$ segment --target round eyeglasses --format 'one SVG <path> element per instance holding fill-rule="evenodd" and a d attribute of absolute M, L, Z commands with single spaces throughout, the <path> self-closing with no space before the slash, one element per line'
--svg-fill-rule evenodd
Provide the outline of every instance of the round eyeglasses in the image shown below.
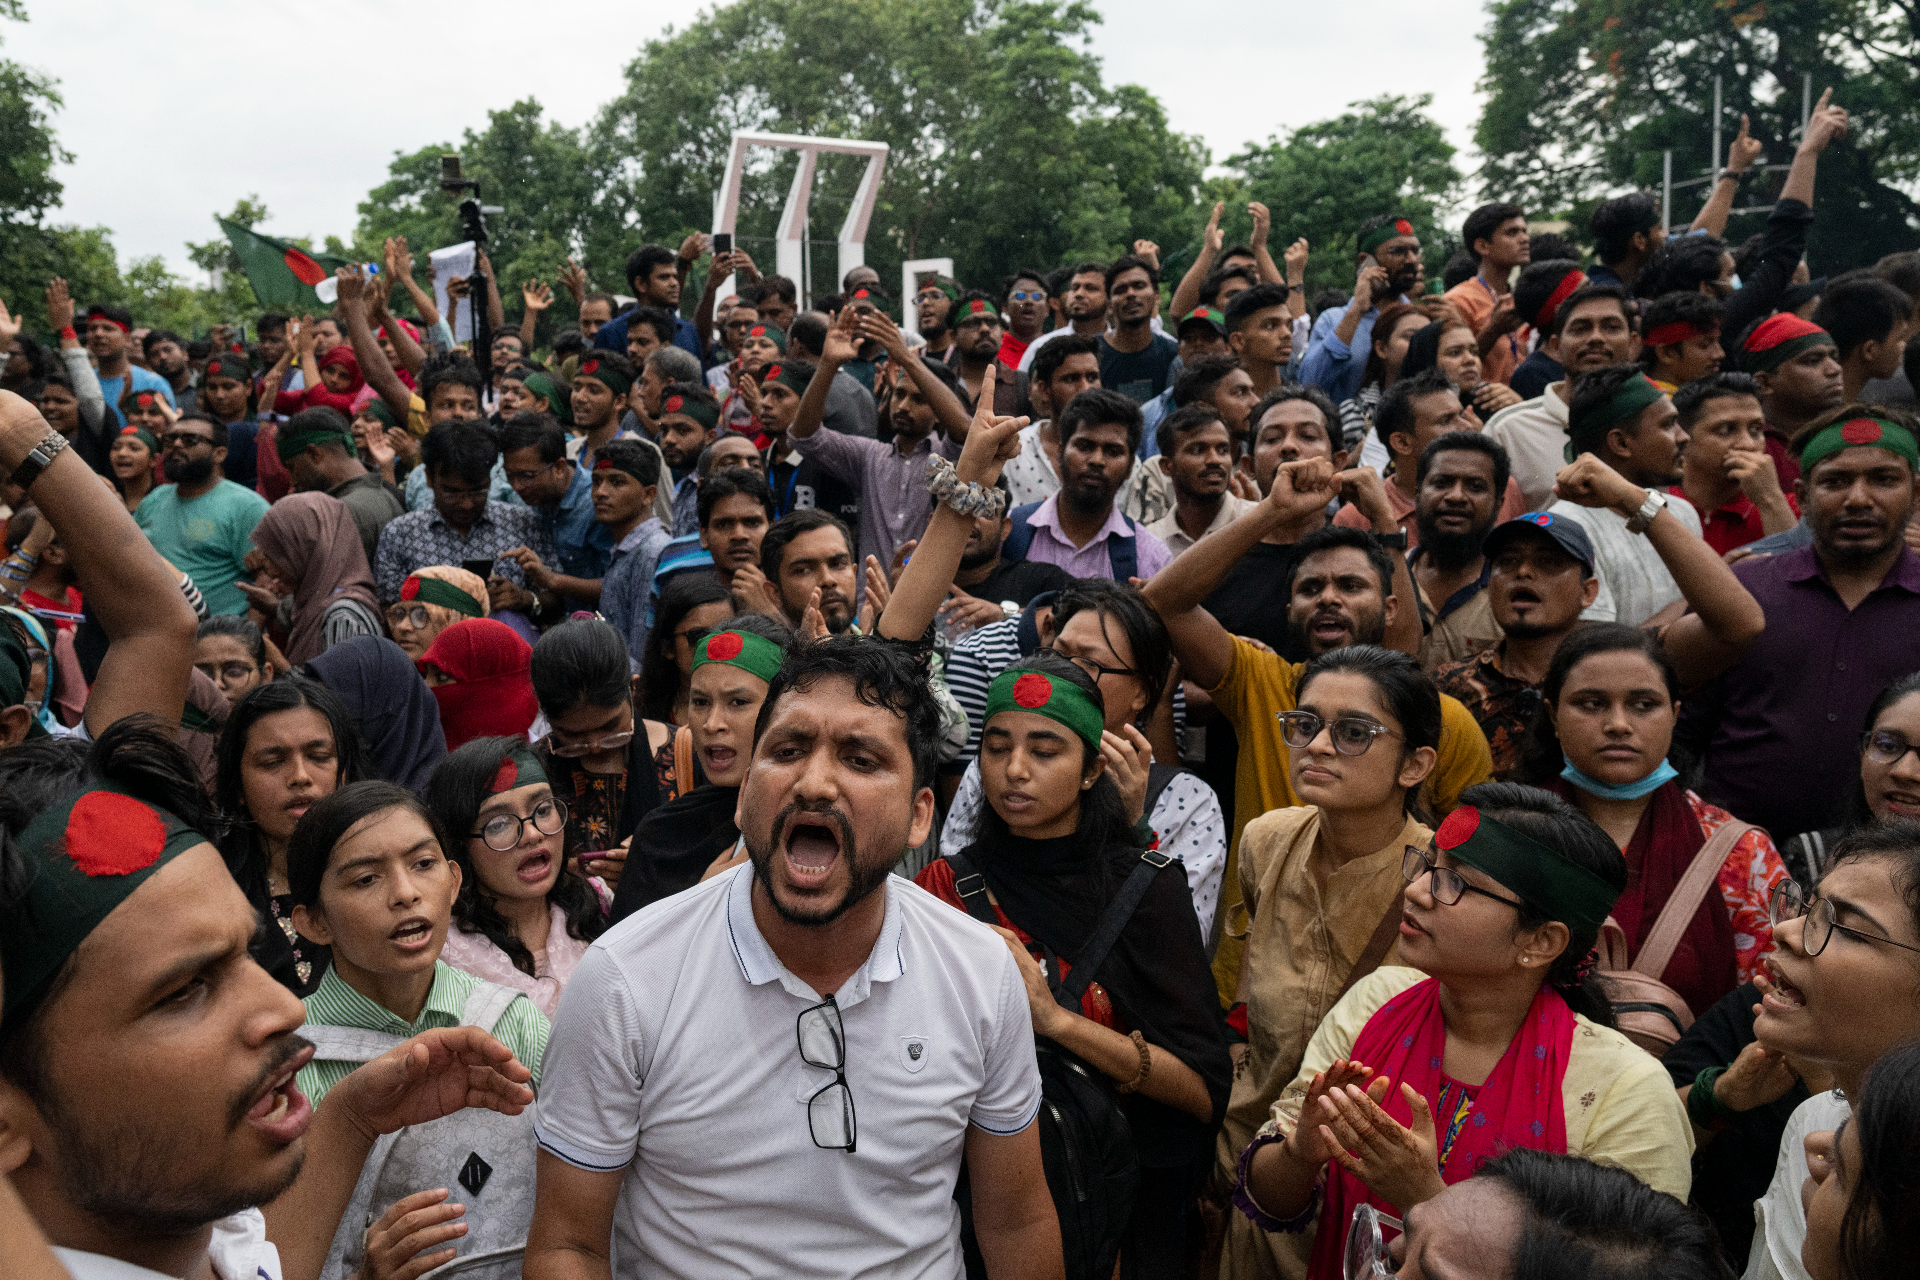
<path fill-rule="evenodd" d="M 489 849 L 499 852 L 507 852 L 517 847 L 523 837 L 525 825 L 530 824 L 542 835 L 556 835 L 564 831 L 568 810 L 563 801 L 550 797 L 539 802 L 531 815 L 525 818 L 509 813 L 497 814 L 486 821 L 478 831 L 470 832 L 470 837 L 481 839 Z"/>
<path fill-rule="evenodd" d="M 1305 748 L 1325 729 L 1329 731 L 1332 743 L 1338 755 L 1363 756 L 1379 736 L 1396 736 L 1394 731 L 1376 722 L 1355 717 L 1343 717 L 1328 721 L 1315 713 L 1295 710 L 1276 714 L 1281 725 L 1283 740 L 1292 748 Z"/>
<path fill-rule="evenodd" d="M 1810 897 L 1793 880 L 1783 880 L 1775 885 L 1768 897 L 1770 922 L 1776 926 L 1791 920 L 1803 920 L 1799 950 L 1810 958 L 1822 953 L 1836 930 L 1867 942 L 1877 942 L 1916 952 L 1920 949 L 1882 936 L 1837 924 L 1834 900 L 1816 894 Z"/>

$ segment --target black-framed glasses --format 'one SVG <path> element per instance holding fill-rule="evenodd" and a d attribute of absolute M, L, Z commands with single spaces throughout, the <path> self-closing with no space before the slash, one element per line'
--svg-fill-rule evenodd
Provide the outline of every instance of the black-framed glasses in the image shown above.
<path fill-rule="evenodd" d="M 1456 870 L 1435 864 L 1427 851 L 1414 846 L 1406 846 L 1402 865 L 1403 879 L 1410 885 L 1428 873 L 1432 874 L 1431 891 L 1434 899 L 1442 905 L 1456 905 L 1465 893 L 1474 893 L 1520 910 L 1526 909 L 1524 904 L 1469 884 Z"/>
<path fill-rule="evenodd" d="M 507 852 L 517 847 L 523 837 L 525 825 L 530 823 L 541 835 L 555 835 L 564 830 L 568 812 L 565 803 L 557 798 L 549 797 L 539 802 L 527 818 L 511 813 L 497 814 L 487 820 L 478 831 L 469 832 L 470 837 L 480 839 L 491 849 L 497 852 Z"/>
<path fill-rule="evenodd" d="M 257 674 L 259 668 L 249 663 L 233 660 L 222 664 L 210 663 L 195 663 L 195 667 L 211 679 L 233 683 L 241 682 Z"/>
<path fill-rule="evenodd" d="M 193 432 L 177 431 L 159 437 L 163 447 L 177 447 L 188 449 L 203 445 L 212 446 L 213 438 L 211 434 L 201 434 Z"/>
<path fill-rule="evenodd" d="M 1344 1280 L 1392 1280 L 1395 1270 L 1382 1229 L 1404 1230 L 1400 1219 L 1381 1213 L 1370 1204 L 1362 1204 L 1354 1212 L 1345 1245 L 1343 1272 Z"/>
<path fill-rule="evenodd" d="M 1770 923 L 1776 926 L 1790 920 L 1804 919 L 1799 948 L 1809 958 L 1822 952 L 1836 930 L 1868 942 L 1876 942 L 1919 953 L 1920 948 L 1836 923 L 1836 911 L 1832 900 L 1816 894 L 1810 898 L 1793 880 L 1782 880 L 1770 891 L 1768 901 Z"/>
<path fill-rule="evenodd" d="M 844 1027 L 839 1006 L 831 994 L 822 1002 L 800 1012 L 795 1023 L 800 1056 L 807 1065 L 835 1072 L 835 1080 L 810 1096 L 807 1106 L 810 1135 L 816 1147 L 854 1152 L 856 1148 L 857 1125 L 853 1100 L 845 1072 L 846 1057 Z"/>
<path fill-rule="evenodd" d="M 1363 756 L 1380 736 L 1394 736 L 1395 731 L 1379 723 L 1355 717 L 1340 717 L 1329 722 L 1315 713 L 1297 710 L 1277 713 L 1281 726 L 1283 739 L 1292 748 L 1305 748 L 1326 728 L 1337 753 L 1349 756 Z"/>
<path fill-rule="evenodd" d="M 1861 748 L 1862 752 L 1868 760 L 1884 765 L 1895 765 L 1911 752 L 1920 752 L 1920 744 L 1911 743 L 1902 735 L 1893 731 L 1877 730 L 1863 734 Z"/>
<path fill-rule="evenodd" d="M 1090 657 L 1069 654 L 1056 648 L 1047 647 L 1037 651 L 1060 658 L 1076 666 L 1096 682 L 1104 675 L 1139 677 L 1139 672 L 1129 668 L 1104 666 Z"/>

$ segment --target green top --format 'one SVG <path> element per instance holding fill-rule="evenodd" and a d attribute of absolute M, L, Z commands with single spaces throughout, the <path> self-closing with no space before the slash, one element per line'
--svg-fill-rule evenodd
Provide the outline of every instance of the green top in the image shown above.
<path fill-rule="evenodd" d="M 482 979 L 436 960 L 434 982 L 420 1016 L 411 1024 L 353 989 L 329 966 L 315 992 L 304 999 L 308 1022 L 379 1032 L 406 1039 L 430 1029 L 458 1026 L 465 1002 Z M 533 1072 L 533 1088 L 538 1089 L 542 1059 L 550 1031 L 549 1019 L 523 994 L 511 1002 L 491 1033 Z M 297 1084 L 316 1107 L 332 1087 L 362 1063 L 316 1059 L 298 1072 Z"/>

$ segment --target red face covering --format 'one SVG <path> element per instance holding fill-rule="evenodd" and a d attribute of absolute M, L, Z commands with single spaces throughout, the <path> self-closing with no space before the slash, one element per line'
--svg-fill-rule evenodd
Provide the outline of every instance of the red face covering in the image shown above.
<path fill-rule="evenodd" d="M 531 647 L 510 626 L 492 619 L 465 619 L 442 630 L 418 662 L 423 670 L 430 665 L 453 679 L 455 683 L 429 686 L 440 707 L 441 725 L 450 751 L 477 737 L 526 734 L 539 712 L 530 677 Z"/>

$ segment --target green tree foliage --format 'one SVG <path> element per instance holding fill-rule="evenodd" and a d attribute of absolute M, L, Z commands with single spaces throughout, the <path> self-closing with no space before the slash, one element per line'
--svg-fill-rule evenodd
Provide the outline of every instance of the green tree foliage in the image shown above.
<path fill-rule="evenodd" d="M 1674 150 L 1674 178 L 1695 177 L 1714 162 L 1710 152 L 1715 74 L 1722 76 L 1728 140 L 1745 112 L 1771 163 L 1790 161 L 1800 120 L 1803 73 L 1812 73 L 1815 97 L 1828 85 L 1852 115 L 1854 128 L 1822 157 L 1809 256 L 1817 272 L 1865 263 L 1911 244 L 1918 207 L 1895 186 L 1920 176 L 1920 0 L 1492 0 L 1483 90 L 1488 96 L 1475 139 L 1486 160 L 1480 177 L 1485 190 L 1539 209 L 1568 210 L 1581 227 L 1593 203 L 1626 187 L 1659 187 L 1663 150 Z M 1777 193 L 1782 175 L 1754 175 L 1741 193 L 1742 205 L 1768 205 Z M 1675 197 L 1674 221 L 1686 221 L 1706 197 L 1697 187 Z M 1759 216 L 1731 222 L 1727 235 L 1736 240 L 1760 228 Z"/>

